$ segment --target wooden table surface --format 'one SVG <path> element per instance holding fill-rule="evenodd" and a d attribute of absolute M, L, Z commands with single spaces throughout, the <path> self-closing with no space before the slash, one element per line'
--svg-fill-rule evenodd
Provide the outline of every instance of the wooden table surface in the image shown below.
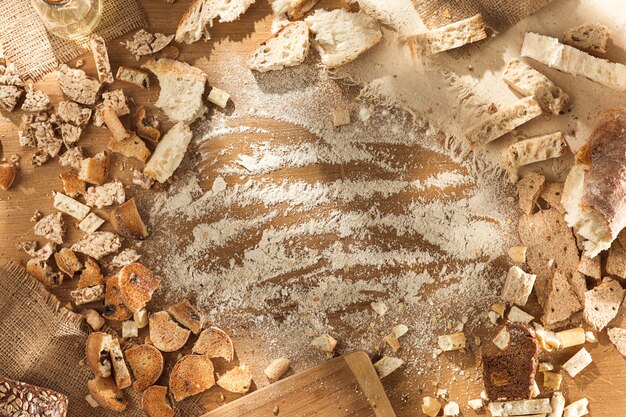
<path fill-rule="evenodd" d="M 7 157 L 16 154 L 23 157 L 17 180 L 10 192 L 0 193 L 0 259 L 28 259 L 14 247 L 17 242 L 33 239 L 31 218 L 36 209 L 46 214 L 52 212 L 52 191 L 62 189 L 58 175 L 61 169 L 55 161 L 40 167 L 32 167 L 29 161 L 30 151 L 24 151 L 18 146 L 17 131 L 20 121 L 20 111 L 12 114 L 1 113 L 0 122 L 0 140 L 2 144 L 2 156 Z M 440 358 L 442 371 L 435 375 L 419 375 L 413 372 L 394 374 L 383 381 L 385 387 L 397 414 L 401 416 L 421 415 L 420 406 L 423 395 L 433 395 L 432 383 L 451 381 L 450 397 L 461 404 L 464 415 L 476 415 L 465 407 L 467 399 L 477 397 L 482 388 L 474 356 L 456 352 Z M 618 417 L 626 414 L 626 360 L 614 350 L 603 334 L 599 344 L 587 346 L 595 360 L 591 367 L 574 380 L 564 375 L 563 390 L 567 398 L 574 400 L 583 395 L 590 399 L 593 417 Z M 258 0 L 239 22 L 218 24 L 211 29 L 212 41 L 179 46 L 182 52 L 179 59 L 191 63 L 202 57 L 207 57 L 210 68 L 228 54 L 247 54 L 270 35 L 271 11 L 267 0 Z M 150 22 L 150 30 L 165 33 L 173 33 L 180 17 L 188 5 L 190 0 L 179 0 L 172 5 L 160 0 L 143 0 Z M 249 364 L 255 376 L 260 375 L 267 360 L 260 352 L 256 351 L 254 338 L 236 337 L 234 341 L 240 361 Z M 438 170 L 460 168 L 446 158 L 425 150 L 420 157 L 425 160 L 424 168 L 415 173 L 416 177 L 425 179 Z M 106 130 L 89 126 L 80 143 L 90 155 L 102 149 L 109 136 Z M 113 68 L 123 65 L 137 66 L 136 62 L 118 42 L 110 42 L 109 52 Z M 154 102 L 158 94 L 158 87 L 146 91 L 125 85 L 125 93 L 139 103 Z M 227 401 L 238 396 L 215 388 L 204 395 L 203 401 L 208 411 L 223 403 L 221 395 L 225 395 Z M 54 76 L 48 76 L 36 85 L 51 96 L 54 104 L 64 99 Z M 70 282 L 52 291 L 63 300 L 69 300 L 69 290 L 75 283 Z M 84 55 L 87 74 L 95 74 L 92 57 Z M 128 181 L 128 168 L 121 173 L 118 166 L 112 175 Z M 314 168 L 305 168 L 299 174 L 313 178 L 318 175 Z M 267 122 L 266 129 L 291 129 L 280 123 Z M 576 351 L 573 347 L 555 356 L 560 359 L 566 359 Z M 322 0 L 319 5 L 329 7 L 339 4 L 331 0 Z M 76 239 L 80 234 L 71 229 L 68 240 Z M 265 386 L 264 380 L 254 378 L 257 386 Z M 462 378 L 458 375 L 461 369 L 465 372 Z M 237 134 L 228 139 L 236 140 Z"/>

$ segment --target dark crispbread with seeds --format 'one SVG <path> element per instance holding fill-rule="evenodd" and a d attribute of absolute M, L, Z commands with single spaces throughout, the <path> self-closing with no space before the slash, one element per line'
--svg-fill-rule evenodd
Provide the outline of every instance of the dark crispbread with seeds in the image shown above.
<path fill-rule="evenodd" d="M 192 353 L 206 355 L 211 358 L 222 358 L 229 362 L 233 360 L 234 354 L 234 347 L 231 339 L 224 331 L 216 327 L 210 327 L 201 333 L 193 347 Z"/>
<path fill-rule="evenodd" d="M 0 415 L 14 415 L 8 409 L 9 406 L 17 410 L 26 404 L 26 409 L 28 413 L 16 415 L 27 415 L 53 417 L 66 417 L 68 408 L 68 399 L 65 395 L 55 391 L 17 381 L 1 376 L 0 377 Z"/>
<path fill-rule="evenodd" d="M 174 411 L 168 403 L 167 400 L 167 387 L 154 385 L 146 389 L 141 398 L 142 409 L 147 417 L 174 417 Z"/>
<path fill-rule="evenodd" d="M 118 273 L 120 293 L 122 299 L 126 307 L 130 310 L 134 312 L 144 307 L 151 298 L 153 293 L 159 285 L 160 281 L 148 268 L 141 264 L 136 262 L 125 266 Z"/>
<path fill-rule="evenodd" d="M 172 352 L 178 350 L 184 346 L 190 335 L 190 331 L 179 326 L 166 311 L 161 311 L 151 315 L 149 319 L 149 333 L 151 342 L 155 347 L 164 352 Z"/>
<path fill-rule="evenodd" d="M 187 328 L 191 330 L 194 334 L 198 334 L 202 329 L 202 323 L 203 325 L 202 317 L 197 309 L 191 305 L 187 298 L 167 308 L 168 311 L 175 321 Z"/>
<path fill-rule="evenodd" d="M 154 346 L 146 344 L 142 344 L 128 349 L 124 352 L 128 363 L 132 370 L 135 380 L 133 384 L 133 389 L 139 392 L 144 390 L 156 382 L 161 374 L 163 370 L 164 361 L 161 352 Z"/>
<path fill-rule="evenodd" d="M 126 408 L 128 404 L 128 400 L 125 398 L 124 394 L 117 386 L 112 378 L 104 378 L 96 376 L 97 377 L 87 382 L 89 392 L 93 399 L 102 407 L 109 410 L 117 412 L 123 412 Z"/>
<path fill-rule="evenodd" d="M 529 172 L 521 179 L 516 184 L 518 192 L 518 203 L 521 210 L 526 214 L 531 214 L 534 210 L 538 199 L 541 193 L 545 183 L 545 177 L 539 174 L 533 172 Z"/>
<path fill-rule="evenodd" d="M 583 316 L 586 322 L 598 331 L 604 329 L 616 316 L 624 298 L 624 290 L 618 282 L 610 278 L 605 278 L 600 285 L 586 292 L 585 299 Z"/>
<path fill-rule="evenodd" d="M 215 385 L 214 369 L 211 361 L 206 355 L 185 355 L 175 365 L 171 373 L 169 383 L 170 391 L 176 402 L 192 396 L 198 394 Z"/>
<path fill-rule="evenodd" d="M 112 370 L 109 352 L 109 349 L 112 339 L 110 335 L 102 332 L 93 332 L 87 337 L 85 350 L 86 356 L 86 363 L 95 375 L 106 378 L 110 376 Z"/>
<path fill-rule="evenodd" d="M 120 292 L 118 276 L 116 275 L 107 279 L 105 293 L 105 303 L 102 315 L 109 320 L 118 321 L 127 320 L 133 316 L 133 312 L 127 308 L 122 299 Z"/>
<path fill-rule="evenodd" d="M 567 320 L 575 313 L 581 310 L 582 306 L 567 279 L 559 272 L 555 270 L 550 281 L 548 294 L 544 310 L 544 314 L 541 319 L 544 325 L 549 326 Z"/>

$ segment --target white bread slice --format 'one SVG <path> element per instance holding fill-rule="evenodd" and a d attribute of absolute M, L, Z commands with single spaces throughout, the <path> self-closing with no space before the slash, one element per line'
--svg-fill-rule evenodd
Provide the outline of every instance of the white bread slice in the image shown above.
<path fill-rule="evenodd" d="M 453 49 L 487 38 L 487 34 L 484 28 L 485 24 L 481 14 L 478 14 L 469 18 L 418 34 L 407 38 L 407 43 L 413 56 L 429 56 L 444 51 Z"/>
<path fill-rule="evenodd" d="M 604 25 L 597 23 L 586 23 L 567 30 L 563 35 L 563 43 L 597 56 L 605 54 L 607 42 L 610 36 L 609 28 Z"/>
<path fill-rule="evenodd" d="M 561 44 L 558 39 L 529 32 L 525 36 L 522 48 L 521 55 L 535 60 L 558 70 L 577 76 L 582 76 L 610 88 L 621 91 L 626 90 L 626 65 L 610 62 L 604 59 L 598 58 L 568 45 Z"/>
<path fill-rule="evenodd" d="M 264 72 L 283 69 L 284 67 L 300 65 L 305 59 L 308 53 L 310 43 L 309 40 L 309 29 L 307 24 L 301 21 L 289 24 L 260 45 L 251 55 L 248 61 L 248 67 L 253 70 L 260 72 Z"/>
<path fill-rule="evenodd" d="M 272 0 L 272 8 L 275 15 L 281 15 L 286 14 L 289 18 L 294 19 L 300 19 L 308 11 L 314 7 L 318 0 Z"/>
<path fill-rule="evenodd" d="M 543 74 L 518 59 L 514 59 L 508 63 L 502 78 L 512 89 L 525 96 L 535 96 L 543 110 L 549 113 L 558 114 L 562 111 L 568 103 L 569 97 L 564 91 L 557 86 Z"/>
<path fill-rule="evenodd" d="M 207 27 L 213 27 L 213 20 L 219 18 L 219 22 L 231 22 L 237 20 L 256 0 L 194 0 L 183 16 L 178 25 L 175 38 L 176 42 L 190 44 L 199 40 L 204 35 L 206 41 L 211 38 Z"/>
<path fill-rule="evenodd" d="M 512 131 L 519 126 L 537 117 L 542 114 L 542 110 L 537 100 L 533 97 L 525 97 L 508 106 L 501 109 L 495 113 L 489 115 L 475 124 L 469 127 L 465 132 L 465 136 L 471 147 L 475 149 L 488 143 Z"/>
<path fill-rule="evenodd" d="M 566 142 L 564 133 L 559 131 L 554 133 L 530 138 L 516 143 L 509 146 L 508 151 L 508 162 L 514 168 L 562 156 L 568 148 Z"/>
<path fill-rule="evenodd" d="M 352 13 L 342 9 L 336 9 L 331 11 L 323 10 L 318 10 L 313 14 L 305 19 L 305 21 L 314 35 L 313 45 L 319 52 L 323 66 L 334 68 L 347 64 L 378 43 L 382 38 L 382 33 L 375 19 L 363 13 Z"/>
<path fill-rule="evenodd" d="M 171 176 L 181 163 L 192 137 L 192 133 L 190 128 L 181 121 L 172 127 L 163 137 L 155 149 L 154 152 L 144 168 L 144 173 L 162 184 Z"/>
<path fill-rule="evenodd" d="M 177 122 L 183 121 L 189 124 L 205 113 L 206 107 L 202 101 L 206 80 L 206 74 L 200 69 L 180 61 L 166 58 L 162 58 L 157 61 L 151 59 L 141 66 L 147 69 L 154 73 L 159 80 L 160 88 L 160 95 L 155 105 L 163 109 L 166 114 L 172 121 Z"/>

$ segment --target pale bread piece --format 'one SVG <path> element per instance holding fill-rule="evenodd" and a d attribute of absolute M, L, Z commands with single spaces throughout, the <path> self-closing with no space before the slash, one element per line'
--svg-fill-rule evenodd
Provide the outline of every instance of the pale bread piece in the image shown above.
<path fill-rule="evenodd" d="M 537 201 L 543 189 L 545 182 L 545 177 L 539 174 L 533 172 L 529 172 L 521 179 L 516 184 L 518 192 L 518 204 L 523 213 L 530 214 L 534 211 L 537 205 Z"/>
<path fill-rule="evenodd" d="M 88 44 L 93 56 L 99 81 L 101 83 L 113 83 L 114 79 L 112 72 L 107 49 L 106 44 L 103 38 L 94 33 L 90 35 Z"/>
<path fill-rule="evenodd" d="M 453 49 L 488 38 L 485 29 L 485 23 L 480 13 L 469 18 L 418 34 L 407 38 L 407 43 L 413 56 L 427 56 Z"/>
<path fill-rule="evenodd" d="M 200 40 L 203 35 L 206 40 L 210 39 L 208 28 L 213 26 L 213 21 L 219 18 L 219 22 L 231 22 L 237 20 L 256 0 L 194 0 L 189 7 L 181 19 L 177 27 L 175 38 L 176 42 L 190 44 Z"/>
<path fill-rule="evenodd" d="M 148 55 L 158 52 L 165 48 L 174 38 L 174 35 L 167 35 L 160 33 L 150 33 L 143 29 L 139 29 L 133 36 L 133 40 L 128 40 L 122 43 L 135 57 L 137 61 L 141 56 Z"/>
<path fill-rule="evenodd" d="M 611 246 L 608 252 L 608 257 L 606 263 L 606 272 L 611 275 L 622 279 L 626 279 L 626 251 L 620 242 L 616 240 Z M 597 261 L 598 267 L 596 272 L 599 274 L 600 273 L 599 256 L 597 256 L 598 262 Z"/>
<path fill-rule="evenodd" d="M 291 362 L 288 358 L 278 358 L 274 360 L 265 368 L 264 373 L 270 382 L 273 382 L 279 379 L 289 370 Z"/>
<path fill-rule="evenodd" d="M 618 282 L 610 278 L 604 278 L 601 284 L 586 292 L 585 297 L 583 316 L 586 322 L 596 330 L 599 331 L 605 328 L 616 316 L 624 298 L 624 290 Z"/>
<path fill-rule="evenodd" d="M 47 286 L 57 286 L 62 284 L 63 280 L 63 276 L 61 273 L 55 272 L 51 266 L 47 263 L 45 259 L 37 258 L 32 258 L 27 261 L 26 269 L 27 273 L 35 278 L 42 283 Z"/>
<path fill-rule="evenodd" d="M 80 169 L 78 175 L 80 179 L 90 184 L 101 185 L 107 182 L 109 169 L 109 158 L 106 152 L 103 151 L 97 154 L 93 157 L 86 158 L 81 161 Z"/>
<path fill-rule="evenodd" d="M 78 284 L 77 288 L 81 289 L 97 285 L 104 285 L 104 277 L 99 266 L 96 261 L 89 257 L 87 257 L 84 267 L 80 275 Z"/>
<path fill-rule="evenodd" d="M 563 43 L 584 51 L 596 56 L 603 56 L 606 52 L 606 48 L 610 33 L 607 26 L 597 23 L 586 23 L 581 25 L 571 28 L 564 32 L 562 37 Z"/>
<path fill-rule="evenodd" d="M 110 216 L 110 220 L 113 227 L 118 233 L 126 237 L 139 240 L 145 239 L 150 235 L 140 215 L 133 197 L 113 210 Z"/>
<path fill-rule="evenodd" d="M 244 394 L 248 392 L 252 383 L 252 375 L 249 369 L 246 365 L 243 364 L 228 371 L 219 377 L 216 384 L 227 391 L 240 394 Z"/>
<path fill-rule="evenodd" d="M 146 389 L 141 398 L 141 403 L 142 409 L 146 415 L 146 417 L 174 417 L 174 411 L 167 401 L 167 387 L 157 385 L 153 385 Z"/>
<path fill-rule="evenodd" d="M 427 396 L 422 398 L 422 402 L 421 409 L 424 414 L 428 417 L 436 417 L 442 409 L 441 405 L 437 399 L 433 397 Z"/>
<path fill-rule="evenodd" d="M 74 199 L 67 196 L 59 192 L 55 192 L 53 199 L 53 206 L 58 210 L 71 216 L 78 220 L 82 220 L 86 217 L 90 210 L 90 208 Z"/>
<path fill-rule="evenodd" d="M 337 344 L 337 340 L 331 336 L 327 334 L 322 334 L 312 339 L 310 345 L 320 351 L 327 354 L 329 356 L 331 356 Z"/>
<path fill-rule="evenodd" d="M 155 276 L 152 271 L 143 265 L 137 262 L 124 266 L 118 273 L 120 293 L 123 302 L 125 306 L 134 312 L 139 310 L 144 307 L 149 302 L 152 297 L 153 292 L 157 289 L 160 283 L 160 279 Z"/>
<path fill-rule="evenodd" d="M 317 10 L 304 20 L 314 35 L 313 45 L 320 55 L 322 64 L 329 68 L 335 68 L 351 62 L 363 53 L 379 43 L 382 38 L 382 33 L 375 19 L 364 13 L 352 13 L 342 9 L 329 10 Z"/>
<path fill-rule="evenodd" d="M 526 32 L 522 46 L 521 55 L 535 60 L 563 72 L 577 76 L 582 76 L 615 90 L 626 91 L 626 65 L 611 62 L 591 55 L 568 45 L 560 43 L 558 39 L 533 33 Z"/>
<path fill-rule="evenodd" d="M 592 358 L 588 351 L 583 347 L 567 361 L 560 367 L 564 370 L 573 378 L 577 375 L 583 370 L 590 364 L 592 363 Z"/>
<path fill-rule="evenodd" d="M 187 341 L 191 332 L 188 330 L 183 328 L 176 323 L 166 311 L 161 311 L 151 315 L 149 319 L 150 340 L 154 346 L 163 352 L 173 352 L 182 348 Z"/>
<path fill-rule="evenodd" d="M 71 101 L 63 101 L 58 104 L 57 113 L 58 115 L 64 123 L 80 127 L 85 127 L 90 119 L 92 112 L 91 108 L 83 107 L 76 103 Z"/>
<path fill-rule="evenodd" d="M 275 15 L 287 15 L 291 19 L 297 20 L 303 17 L 305 13 L 312 9 L 319 0 L 272 0 L 271 3 L 273 11 Z"/>
<path fill-rule="evenodd" d="M 199 311 L 194 307 L 190 303 L 187 299 L 185 299 L 171 306 L 167 309 L 168 313 L 172 316 L 174 320 L 197 335 L 202 329 L 203 320 Z"/>
<path fill-rule="evenodd" d="M 135 249 L 130 248 L 126 248 L 115 256 L 111 261 L 112 266 L 121 268 L 134 262 L 137 262 L 142 256 L 138 253 L 137 253 Z M 142 309 L 144 311 L 146 310 Z M 147 315 L 146 318 L 147 321 Z"/>
<path fill-rule="evenodd" d="M 71 249 L 89 256 L 97 260 L 98 260 L 107 255 L 117 252 L 121 246 L 120 237 L 113 233 L 102 231 L 97 231 L 92 233 L 86 234 L 77 242 L 72 245 Z"/>
<path fill-rule="evenodd" d="M 168 117 L 174 122 L 183 122 L 190 124 L 206 112 L 206 107 L 202 101 L 206 80 L 206 74 L 200 69 L 183 62 L 166 58 L 162 58 L 157 61 L 152 59 L 143 64 L 142 68 L 148 69 L 156 75 L 159 80 L 160 88 L 159 100 L 154 104 L 163 110 Z"/>
<path fill-rule="evenodd" d="M 118 338 L 112 338 L 112 339 L 109 345 L 109 351 L 115 382 L 119 389 L 123 389 L 129 387 L 131 384 L 131 377 L 122 352 Z"/>
<path fill-rule="evenodd" d="M 125 353 L 128 364 L 132 370 L 135 380 L 133 384 L 133 389 L 138 392 L 144 391 L 158 380 L 163 371 L 164 361 L 163 356 L 157 348 L 148 344 L 141 344 L 143 345 L 134 346 L 126 350 Z"/>
<path fill-rule="evenodd" d="M 72 198 L 75 198 L 86 193 L 86 183 L 78 177 L 77 173 L 72 170 L 59 173 L 59 177 L 63 184 L 63 190 L 66 195 Z"/>
<path fill-rule="evenodd" d="M 562 214 L 565 214 L 565 210 L 561 204 L 561 200 L 563 189 L 564 184 L 560 182 L 546 182 L 540 195 L 540 197 L 544 202 L 548 203 L 549 207 L 553 208 L 557 210 Z"/>
<path fill-rule="evenodd" d="M 602 280 L 601 279 L 601 260 L 599 256 L 592 258 L 587 257 L 583 254 L 580 259 L 578 267 L 578 272 L 582 273 L 583 275 L 591 277 L 598 281 Z M 607 271 L 610 275 L 612 273 L 608 269 L 608 264 L 607 267 Z"/>
<path fill-rule="evenodd" d="M 93 212 L 92 212 L 87 216 L 78 224 L 78 228 L 87 234 L 92 233 L 98 230 L 100 226 L 102 226 L 105 222 L 105 220 L 101 218 Z"/>
<path fill-rule="evenodd" d="M 88 77 L 83 70 L 69 68 L 66 64 L 62 64 L 57 71 L 57 78 L 62 91 L 69 98 L 78 103 L 86 105 L 93 105 L 96 103 L 102 84 L 96 80 Z"/>
<path fill-rule="evenodd" d="M 204 355 L 185 355 L 175 365 L 170 375 L 169 384 L 170 392 L 177 402 L 205 391 L 215 385 L 214 367 L 210 359 Z"/>
<path fill-rule="evenodd" d="M 150 88 L 149 74 L 146 72 L 139 69 L 134 68 L 125 66 L 119 66 L 116 76 L 117 80 L 133 84 L 141 88 L 146 89 Z"/>
<path fill-rule="evenodd" d="M 503 107 L 494 113 L 490 114 L 465 130 L 464 135 L 469 144 L 472 149 L 478 148 L 506 134 L 511 132 L 518 127 L 542 114 L 542 110 L 537 100 L 533 97 L 525 97 L 508 106 Z"/>
<path fill-rule="evenodd" d="M 89 187 L 85 195 L 85 202 L 88 206 L 100 208 L 107 207 L 116 204 L 121 204 L 125 202 L 126 196 L 124 186 L 119 180 L 117 180 L 101 185 L 102 186 Z"/>
<path fill-rule="evenodd" d="M 582 306 L 572 288 L 566 277 L 557 270 L 555 270 L 550 281 L 549 289 L 544 310 L 544 314 L 541 319 L 544 325 L 549 326 L 567 320 L 575 313 L 581 310 Z"/>
<path fill-rule="evenodd" d="M 551 134 L 543 135 L 525 139 L 513 144 L 508 147 L 507 162 L 514 168 L 559 157 L 565 154 L 568 149 L 568 146 L 563 132 L 556 132 Z"/>
<path fill-rule="evenodd" d="M 0 189 L 3 191 L 7 191 L 12 185 L 16 177 L 18 169 L 14 164 L 8 163 L 0 163 Z"/>
<path fill-rule="evenodd" d="M 59 157 L 59 164 L 64 167 L 70 167 L 76 170 L 76 171 L 80 170 L 80 165 L 83 158 L 83 154 L 82 147 L 78 146 L 67 150 L 64 154 Z"/>
<path fill-rule="evenodd" d="M 553 410 L 545 417 L 562 417 L 565 404 L 565 398 L 561 392 L 554 392 L 550 401 L 550 405 Z"/>
<path fill-rule="evenodd" d="M 212 87 L 210 92 L 207 98 L 209 102 L 218 106 L 223 109 L 225 109 L 230 99 L 230 94 L 225 91 L 220 89 L 216 87 Z"/>
<path fill-rule="evenodd" d="M 192 351 L 195 354 L 207 355 L 210 358 L 222 358 L 228 362 L 232 361 L 234 357 L 234 347 L 232 341 L 226 332 L 216 327 L 210 327 L 210 328 L 203 330 L 194 345 Z"/>
<path fill-rule="evenodd" d="M 133 312 L 125 305 L 122 299 L 119 284 L 119 280 L 117 275 L 107 278 L 105 293 L 103 316 L 109 320 L 118 321 L 122 321 L 127 320 L 133 316 Z"/>
<path fill-rule="evenodd" d="M 153 143 L 157 143 L 161 136 L 159 128 L 160 124 L 159 122 L 145 106 L 139 106 L 136 110 L 134 116 L 133 121 L 136 134 L 142 138 L 148 140 Z"/>
<path fill-rule="evenodd" d="M 617 327 L 613 328 L 607 330 L 607 333 L 610 340 L 617 349 L 619 353 L 626 357 L 626 329 Z"/>
<path fill-rule="evenodd" d="M 161 139 L 144 169 L 145 174 L 159 182 L 163 183 L 169 179 L 180 164 L 185 154 L 192 137 L 191 128 L 182 122 L 178 122 Z"/>
<path fill-rule="evenodd" d="M 73 300 L 74 304 L 79 305 L 87 304 L 103 300 L 105 295 L 105 289 L 104 285 L 97 285 L 95 286 L 87 287 L 71 291 L 70 294 Z"/>
<path fill-rule="evenodd" d="M 114 153 L 118 153 L 128 158 L 134 158 L 144 163 L 147 161 L 151 154 L 150 150 L 147 147 L 144 142 L 140 139 L 138 135 L 133 132 L 130 132 L 128 137 L 120 140 L 113 139 L 107 144 L 107 148 Z"/>
<path fill-rule="evenodd" d="M 286 67 L 299 65 L 303 63 L 308 53 L 310 44 L 309 39 L 309 29 L 307 24 L 301 21 L 296 21 L 284 27 L 278 32 L 261 44 L 251 55 L 248 61 L 248 67 L 252 70 L 260 72 L 264 72 L 276 70 L 280 70 Z"/>
<path fill-rule="evenodd" d="M 105 321 L 96 310 L 92 309 L 87 309 L 80 312 L 85 316 L 85 320 L 92 330 L 97 331 L 101 329 L 105 325 Z"/>
<path fill-rule="evenodd" d="M 512 401 L 494 402 L 489 403 L 488 409 L 493 417 L 516 416 L 520 416 L 524 415 L 527 416 L 535 414 L 548 413 L 552 411 L 550 404 L 550 399 L 546 398 L 541 399 L 517 400 Z"/>
<path fill-rule="evenodd" d="M 513 59 L 508 63 L 503 76 L 503 80 L 513 89 L 524 96 L 534 96 L 544 111 L 549 113 L 558 114 L 564 110 L 567 105 L 569 100 L 569 96 L 544 75 L 530 66 L 518 59 Z"/>
<path fill-rule="evenodd" d="M 55 261 L 59 269 L 70 277 L 73 277 L 76 273 L 82 269 L 82 265 L 72 250 L 68 248 L 63 248 L 54 254 Z"/>
<path fill-rule="evenodd" d="M 373 364 L 374 367 L 380 379 L 382 379 L 389 375 L 399 368 L 405 364 L 405 361 L 399 358 L 386 356 L 384 356 Z"/>
<path fill-rule="evenodd" d="M 570 404 L 564 408 L 563 413 L 563 417 L 582 417 L 589 414 L 588 406 L 589 402 L 587 398 L 582 398 Z"/>
<path fill-rule="evenodd" d="M 536 279 L 536 275 L 527 273 L 517 266 L 512 266 L 508 271 L 501 295 L 502 300 L 508 303 L 523 306 L 526 304 L 531 293 Z"/>
<path fill-rule="evenodd" d="M 126 410 L 128 404 L 128 400 L 124 395 L 124 394 L 117 386 L 112 378 L 104 378 L 98 376 L 87 383 L 88 389 L 91 396 L 101 407 L 116 412 L 122 412 Z"/>
<path fill-rule="evenodd" d="M 66 231 L 66 227 L 61 213 L 57 212 L 43 217 L 34 225 L 34 233 L 35 235 L 44 237 L 50 241 L 58 244 L 62 244 L 64 235 Z"/>
<path fill-rule="evenodd" d="M 109 348 L 112 341 L 112 337 L 109 334 L 101 332 L 92 332 L 87 338 L 85 347 L 86 359 L 86 363 L 94 374 L 94 375 L 106 378 L 111 376 L 112 366 L 109 354 Z"/>

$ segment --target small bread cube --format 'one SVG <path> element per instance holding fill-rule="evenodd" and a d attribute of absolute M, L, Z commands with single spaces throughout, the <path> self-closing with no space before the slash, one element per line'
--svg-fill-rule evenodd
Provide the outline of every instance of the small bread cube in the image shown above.
<path fill-rule="evenodd" d="M 544 387 L 555 390 L 559 390 L 561 385 L 562 380 L 562 376 L 558 373 L 552 372 L 544 372 L 543 375 L 544 375 L 544 379 L 543 383 Z"/>
<path fill-rule="evenodd" d="M 513 306 L 509 312 L 508 316 L 508 320 L 512 322 L 524 323 L 528 323 L 535 319 L 532 315 L 531 315 L 518 308 L 517 306 Z"/>
<path fill-rule="evenodd" d="M 338 127 L 346 125 L 349 125 L 351 122 L 350 116 L 350 112 L 349 110 L 344 108 L 339 108 L 341 109 L 335 109 L 332 114 L 333 118 L 333 125 L 334 127 Z"/>
<path fill-rule="evenodd" d="M 337 342 L 333 337 L 327 334 L 323 334 L 313 339 L 311 343 L 311 346 L 319 350 L 328 354 L 331 354 L 334 350 L 336 346 Z"/>
<path fill-rule="evenodd" d="M 104 318 L 95 310 L 91 309 L 86 309 L 83 313 L 85 320 L 90 327 L 95 331 L 97 331 L 101 329 L 105 322 Z"/>
<path fill-rule="evenodd" d="M 493 340 L 493 342 L 500 350 L 504 350 L 509 344 L 510 339 L 510 335 L 506 327 L 503 327 Z"/>
<path fill-rule="evenodd" d="M 433 397 L 428 396 L 423 398 L 422 411 L 426 416 L 431 417 L 436 417 L 441 409 L 441 405 L 437 399 Z"/>
<path fill-rule="evenodd" d="M 590 364 L 592 363 L 592 357 L 585 348 L 582 348 L 565 363 L 562 367 L 569 375 L 573 378 L 583 370 Z"/>
<path fill-rule="evenodd" d="M 222 108 L 225 108 L 231 96 L 226 92 L 218 88 L 213 87 L 210 92 L 208 96 L 208 101 Z"/>
<path fill-rule="evenodd" d="M 391 357 L 387 356 L 383 356 L 380 360 L 373 364 L 373 365 L 377 372 L 380 379 L 381 379 L 389 375 L 403 365 L 404 365 L 405 361 L 399 358 Z"/>
<path fill-rule="evenodd" d="M 92 212 L 78 224 L 79 229 L 88 234 L 96 231 L 105 221 L 97 215 Z"/>
<path fill-rule="evenodd" d="M 146 309 L 142 308 L 138 310 L 133 314 L 133 319 L 139 329 L 143 328 L 147 326 L 149 321 L 149 316 Z"/>
<path fill-rule="evenodd" d="M 482 399 L 478 398 L 479 399 L 472 399 L 468 400 L 468 405 L 472 410 L 477 411 L 483 408 L 484 404 Z"/>
<path fill-rule="evenodd" d="M 527 273 L 517 266 L 512 266 L 507 273 L 506 279 L 501 296 L 502 300 L 508 303 L 525 306 L 531 293 L 536 279 L 536 275 Z"/>
<path fill-rule="evenodd" d="M 524 263 L 526 262 L 526 258 L 527 246 L 515 246 L 510 248 L 508 252 L 509 256 L 514 263 Z"/>
<path fill-rule="evenodd" d="M 138 335 L 138 328 L 137 323 L 133 320 L 129 320 L 122 322 L 122 337 L 124 338 L 133 337 L 137 337 Z"/>

